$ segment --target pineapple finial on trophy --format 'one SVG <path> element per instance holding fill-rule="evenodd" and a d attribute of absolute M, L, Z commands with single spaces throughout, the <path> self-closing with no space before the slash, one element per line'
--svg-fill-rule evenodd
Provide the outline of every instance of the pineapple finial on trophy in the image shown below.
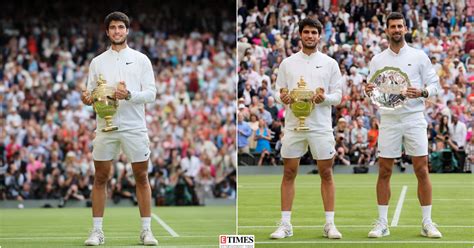
<path fill-rule="evenodd" d="M 97 86 L 100 86 L 106 84 L 106 80 L 104 79 L 102 74 L 99 74 L 98 79 L 96 83 L 97 83 Z"/>
<path fill-rule="evenodd" d="M 306 88 L 306 83 L 303 78 L 303 76 L 300 76 L 300 80 L 297 82 L 298 88 L 302 89 Z"/>

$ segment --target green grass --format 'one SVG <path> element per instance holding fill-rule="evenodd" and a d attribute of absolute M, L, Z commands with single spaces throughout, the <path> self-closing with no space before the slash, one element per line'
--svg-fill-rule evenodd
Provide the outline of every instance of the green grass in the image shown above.
<path fill-rule="evenodd" d="M 408 188 L 397 227 L 390 227 L 391 235 L 380 239 L 368 239 L 367 235 L 372 223 L 377 217 L 375 186 L 377 174 L 354 175 L 344 174 L 335 174 L 336 190 L 336 210 L 335 221 L 344 238 L 340 240 L 328 240 L 322 236 L 322 226 L 325 221 L 324 212 L 320 192 L 320 180 L 318 175 L 298 175 L 296 183 L 296 193 L 292 213 L 292 223 L 294 227 L 294 236 L 281 240 L 271 240 L 268 235 L 276 229 L 276 223 L 280 218 L 280 188 L 281 176 L 263 175 L 239 175 L 238 200 L 238 234 L 251 234 L 255 235 L 257 247 L 408 247 L 474 247 L 474 176 L 470 174 L 431 174 L 433 189 L 433 221 L 437 223 L 443 235 L 442 239 L 428 239 L 420 235 L 421 224 L 421 211 L 417 197 L 417 182 L 414 174 L 393 174 L 391 181 L 392 194 L 389 211 L 389 225 L 391 223 L 402 188 L 405 184 Z"/>
<path fill-rule="evenodd" d="M 15 247 L 80 247 L 88 236 L 88 232 L 92 226 L 91 209 L 83 208 L 66 208 L 62 209 L 0 209 L 0 248 Z M 218 243 L 218 235 L 223 234 L 235 234 L 235 206 L 209 206 L 207 207 L 167 207 L 153 208 L 153 212 L 177 233 L 180 237 L 174 237 L 159 224 L 156 220 L 152 219 L 152 229 L 161 246 L 216 247 Z M 139 245 L 139 234 L 141 227 L 138 208 L 106 208 L 104 220 L 104 230 L 106 241 L 105 247 L 127 247 Z"/>

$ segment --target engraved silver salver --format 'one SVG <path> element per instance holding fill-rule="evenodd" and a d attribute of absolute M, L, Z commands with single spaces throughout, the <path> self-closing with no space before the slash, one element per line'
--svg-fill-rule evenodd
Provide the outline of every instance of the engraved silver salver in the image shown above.
<path fill-rule="evenodd" d="M 407 102 L 408 98 L 406 94 L 408 88 L 411 84 L 407 74 L 402 71 L 399 68 L 386 66 L 384 68 L 377 70 L 375 74 L 372 77 L 369 82 L 374 84 L 375 86 L 374 90 L 371 92 L 370 97 L 371 101 L 381 109 L 392 110 L 400 108 Z"/>

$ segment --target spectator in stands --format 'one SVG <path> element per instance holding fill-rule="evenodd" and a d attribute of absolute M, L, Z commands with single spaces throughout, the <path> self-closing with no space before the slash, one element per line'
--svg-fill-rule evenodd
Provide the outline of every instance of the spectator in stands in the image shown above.
<path fill-rule="evenodd" d="M 471 137 L 469 142 L 466 146 L 466 152 L 467 160 L 464 168 L 464 172 L 471 173 L 472 173 L 474 165 L 474 135 L 472 136 Z"/>
<path fill-rule="evenodd" d="M 363 119 L 359 117 L 356 120 L 354 123 L 354 127 L 351 131 L 351 144 L 353 145 L 358 142 L 357 137 L 357 135 L 360 135 L 362 140 L 360 141 L 363 143 L 367 142 L 368 138 L 368 133 L 367 129 L 363 126 Z"/>
<path fill-rule="evenodd" d="M 357 134 L 356 139 L 356 143 L 352 144 L 350 152 L 351 152 L 352 156 L 352 163 L 356 164 L 360 166 L 366 166 L 370 160 L 371 156 L 371 151 L 369 147 L 369 144 L 365 141 L 364 140 L 362 134 Z"/>
<path fill-rule="evenodd" d="M 239 112 L 238 115 L 238 148 L 239 154 L 244 153 L 250 153 L 248 141 L 249 137 L 251 136 L 253 131 L 248 123 L 244 121 L 243 117 L 243 113 Z"/>
<path fill-rule="evenodd" d="M 269 130 L 264 120 L 260 118 L 259 122 L 259 126 L 257 130 L 255 132 L 255 139 L 257 142 L 256 148 L 255 149 L 255 153 L 260 154 L 260 156 L 258 162 L 258 166 L 261 166 L 264 160 L 264 159 L 269 158 L 271 159 L 273 165 L 275 165 L 275 163 L 274 159 L 272 155 L 272 150 L 270 146 L 271 135 Z"/>
<path fill-rule="evenodd" d="M 459 119 L 458 115 L 454 114 L 452 117 L 452 121 L 449 125 L 449 135 L 452 139 L 453 143 L 455 143 L 457 147 L 455 154 L 456 158 L 458 162 L 458 166 L 457 166 L 461 173 L 465 166 L 465 159 L 466 155 L 465 150 L 467 135 L 467 130 L 466 126 L 463 122 L 459 121 Z"/>
<path fill-rule="evenodd" d="M 259 119 L 257 115 L 258 114 L 252 113 L 250 115 L 249 121 L 248 123 L 251 128 L 252 132 L 251 136 L 249 138 L 249 147 L 251 151 L 254 151 L 257 145 L 255 137 L 255 133 L 257 130 L 259 126 Z"/>
<path fill-rule="evenodd" d="M 378 121 L 376 117 L 372 117 L 370 121 L 370 129 L 368 132 L 368 148 L 370 149 L 370 153 L 373 159 L 375 156 L 375 154 L 377 149 L 377 145 L 379 133 L 379 126 Z M 373 161 L 372 159 L 371 163 Z"/>
<path fill-rule="evenodd" d="M 337 153 L 335 159 L 335 164 L 339 164 L 350 165 L 350 157 L 348 156 L 349 152 L 349 149 L 346 143 L 346 139 L 344 135 L 340 133 L 338 133 L 335 135 L 336 143 L 335 148 Z"/>
<path fill-rule="evenodd" d="M 263 120 L 267 126 L 270 126 L 272 123 L 273 122 L 272 115 L 269 111 L 266 110 L 263 103 L 260 103 L 258 109 L 258 114 L 259 120 Z"/>
<path fill-rule="evenodd" d="M 267 105 L 265 105 L 265 110 L 269 112 L 271 115 L 272 122 L 273 120 L 277 120 L 278 113 L 278 109 L 276 105 L 275 106 L 275 101 L 273 97 L 271 95 L 268 99 Z"/>

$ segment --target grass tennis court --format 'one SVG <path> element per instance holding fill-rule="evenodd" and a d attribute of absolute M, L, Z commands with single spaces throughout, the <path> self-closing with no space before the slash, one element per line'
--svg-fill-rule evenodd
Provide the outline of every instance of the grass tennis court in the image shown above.
<path fill-rule="evenodd" d="M 391 224 L 403 186 L 407 186 L 406 195 L 402 205 L 399 220 L 396 227 L 390 227 L 391 235 L 380 239 L 368 239 L 367 235 L 372 226 L 372 222 L 377 218 L 375 187 L 377 175 L 373 174 L 355 175 L 351 174 L 335 174 L 336 190 L 336 212 L 335 219 L 336 225 L 344 237 L 340 240 L 329 240 L 322 237 L 322 226 L 325 220 L 320 192 L 320 182 L 319 175 L 298 175 L 296 182 L 296 194 L 292 214 L 292 220 L 294 236 L 280 240 L 273 240 L 268 237 L 276 228 L 276 223 L 280 218 L 280 188 L 281 176 L 267 175 L 239 175 L 238 188 L 238 234 L 251 234 L 255 235 L 257 247 L 409 247 L 465 247 L 472 248 L 474 244 L 474 176 L 470 174 L 432 174 L 431 178 L 433 186 L 433 221 L 437 223 L 443 235 L 441 239 L 428 239 L 420 235 L 421 223 L 421 212 L 417 198 L 417 186 L 415 174 L 394 174 L 391 179 L 392 191 L 389 212 L 389 224 Z"/>
<path fill-rule="evenodd" d="M 0 209 L 0 244 L 1 248 L 16 247 L 83 247 L 84 240 L 88 237 L 89 231 L 92 226 L 91 209 L 85 208 L 66 208 L 62 209 Z M 152 220 L 152 229 L 159 242 L 159 247 L 217 247 L 219 234 L 235 234 L 235 206 L 209 206 L 207 207 L 171 207 L 153 208 L 153 214 L 157 215 Z M 139 233 L 141 229 L 138 208 L 106 208 L 104 220 L 104 230 L 106 241 L 105 247 L 131 247 L 139 245 Z M 161 219 L 170 228 L 171 232 L 158 223 L 157 218 Z"/>

